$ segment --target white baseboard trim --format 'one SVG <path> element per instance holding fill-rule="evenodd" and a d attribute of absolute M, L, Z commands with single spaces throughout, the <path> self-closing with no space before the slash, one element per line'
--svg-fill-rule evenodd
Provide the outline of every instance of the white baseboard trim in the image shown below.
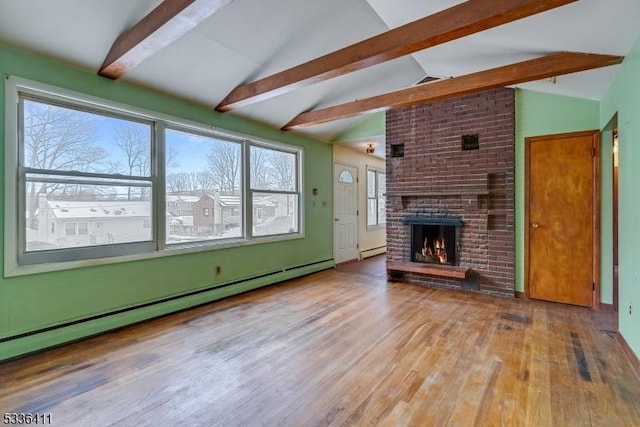
<path fill-rule="evenodd" d="M 364 259 L 373 256 L 379 255 L 387 252 L 386 246 L 387 245 L 379 247 L 362 250 L 360 253 L 360 259 Z"/>

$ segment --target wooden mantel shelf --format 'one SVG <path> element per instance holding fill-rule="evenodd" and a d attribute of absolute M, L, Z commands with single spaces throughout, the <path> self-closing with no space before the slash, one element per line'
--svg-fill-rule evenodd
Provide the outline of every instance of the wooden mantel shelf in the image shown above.
<path fill-rule="evenodd" d="M 454 266 L 430 264 L 410 262 L 387 262 L 387 272 L 396 271 L 410 272 L 443 277 L 461 279 L 467 279 L 471 268 Z"/>

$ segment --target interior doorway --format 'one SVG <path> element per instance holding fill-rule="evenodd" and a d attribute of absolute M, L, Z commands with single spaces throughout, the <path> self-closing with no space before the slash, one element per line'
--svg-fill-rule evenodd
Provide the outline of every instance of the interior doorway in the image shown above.
<path fill-rule="evenodd" d="M 598 131 L 583 132 L 526 138 L 525 251 L 526 289 L 529 298 L 590 307 L 598 306 L 600 298 L 599 219 L 599 187 L 600 143 Z"/>
<path fill-rule="evenodd" d="M 357 234 L 358 226 L 357 194 L 358 172 L 356 168 L 335 163 L 334 168 L 334 259 L 337 264 L 358 258 L 358 238 Z"/>

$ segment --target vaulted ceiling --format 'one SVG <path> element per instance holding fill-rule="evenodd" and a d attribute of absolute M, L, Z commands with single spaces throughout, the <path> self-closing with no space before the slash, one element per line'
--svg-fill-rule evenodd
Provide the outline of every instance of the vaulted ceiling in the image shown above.
<path fill-rule="evenodd" d="M 281 128 L 300 119 L 299 113 L 347 104 L 410 87 L 427 76 L 449 79 L 446 84 L 468 80 L 468 75 L 527 61 L 566 51 L 621 56 L 628 52 L 640 27 L 640 0 L 540 0 L 538 4 L 569 3 L 492 28 L 507 14 L 500 14 L 491 25 L 469 24 L 452 38 L 436 34 L 434 46 L 421 50 L 407 50 L 384 57 L 393 59 L 364 68 L 360 65 L 342 65 L 353 72 L 329 79 L 311 78 L 314 84 L 295 84 L 266 99 L 228 106 L 221 104 L 238 87 L 272 75 L 452 7 L 475 3 L 480 6 L 491 5 L 492 1 L 427 0 L 204 0 L 172 0 L 174 8 L 185 6 L 181 20 L 164 27 L 164 35 L 145 46 L 132 42 L 138 51 L 111 66 L 116 77 L 199 103 Z M 159 6 L 161 0 L 0 0 L 0 42 L 15 45 L 53 57 L 97 73 L 101 68 L 116 39 Z M 558 76 L 554 83 L 540 80 L 524 83 L 512 79 L 509 84 L 540 91 L 594 99 L 602 97 L 619 66 L 610 66 Z M 354 113 L 347 118 L 329 119 L 295 130 L 328 141 L 333 140 L 364 118 Z M 426 31 L 441 25 L 456 27 L 456 14 L 440 20 L 426 21 Z M 556 73 L 549 65 L 542 65 L 543 74 L 532 73 L 526 81 Z M 485 14 L 488 8 L 484 6 L 468 16 Z M 619 62 L 613 59 L 600 65 Z"/>

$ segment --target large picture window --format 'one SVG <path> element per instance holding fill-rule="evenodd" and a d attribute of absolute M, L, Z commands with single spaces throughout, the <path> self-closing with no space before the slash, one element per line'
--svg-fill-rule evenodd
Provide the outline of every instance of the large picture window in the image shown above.
<path fill-rule="evenodd" d="M 7 108 L 7 128 L 5 166 L 7 170 L 5 210 L 5 275 L 71 268 L 84 259 L 116 261 L 119 256 L 157 256 L 179 251 L 202 250 L 274 239 L 301 237 L 301 178 L 302 150 L 293 146 L 232 133 L 162 115 L 11 77 L 7 81 L 7 99 L 15 99 L 16 109 Z"/>
<path fill-rule="evenodd" d="M 372 227 L 381 226 L 386 224 L 386 199 L 385 195 L 386 191 L 386 174 L 382 171 L 371 169 L 367 169 L 367 226 Z"/>

